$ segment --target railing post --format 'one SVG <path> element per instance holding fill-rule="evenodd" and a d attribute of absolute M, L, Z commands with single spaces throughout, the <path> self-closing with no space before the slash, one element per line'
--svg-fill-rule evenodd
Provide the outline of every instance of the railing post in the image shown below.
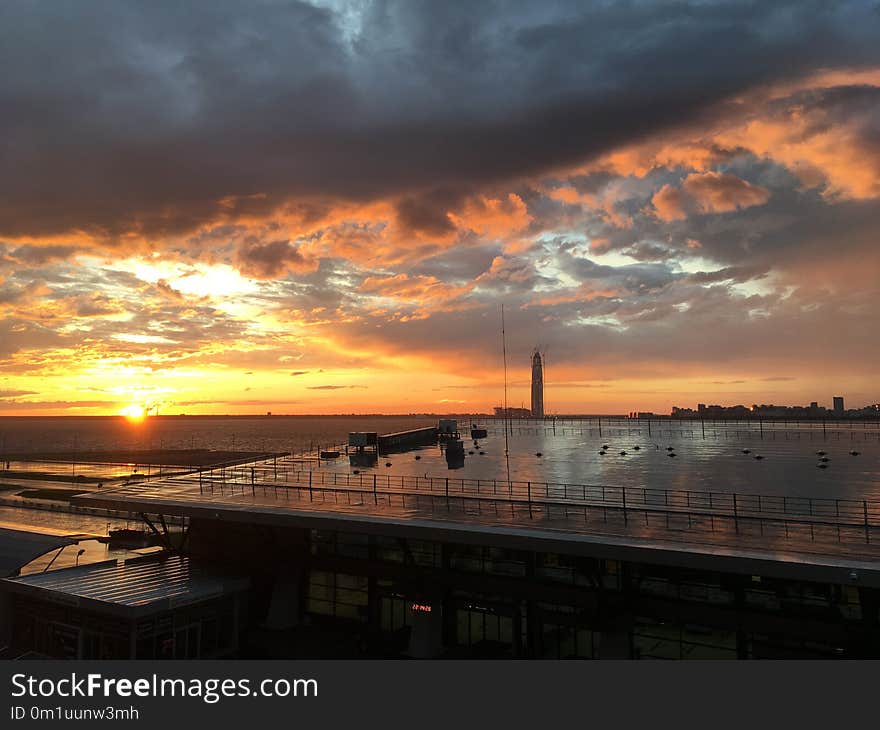
<path fill-rule="evenodd" d="M 735 533 L 737 534 L 739 533 L 738 526 L 738 519 L 737 500 L 737 496 L 735 492 L 733 494 L 733 507 L 734 515 Z"/>
<path fill-rule="evenodd" d="M 378 503 L 377 493 L 376 476 L 377 475 L 373 474 L 373 486 L 374 500 L 374 504 L 377 505 Z M 389 496 L 389 500 L 390 502 L 390 498 Z"/>
<path fill-rule="evenodd" d="M 529 509 L 529 515 L 532 519 L 532 514 L 531 491 L 531 484 L 530 480 L 527 484 L 527 494 Z"/>
<path fill-rule="evenodd" d="M 251 466 L 250 472 L 251 470 L 251 478 L 252 494 L 255 495 L 255 468 Z"/>
<path fill-rule="evenodd" d="M 310 502 L 313 501 L 312 479 L 312 473 L 310 469 L 309 474 L 309 490 Z"/>
<path fill-rule="evenodd" d="M 868 518 L 867 500 L 863 500 L 864 521 L 866 542 L 870 543 L 869 523 Z"/>
<path fill-rule="evenodd" d="M 449 479 L 447 476 L 445 479 L 445 495 L 446 501 L 447 511 L 449 511 Z"/>
<path fill-rule="evenodd" d="M 622 505 L 625 527 L 628 523 L 627 517 L 626 500 L 626 491 L 625 487 L 622 487 Z"/>

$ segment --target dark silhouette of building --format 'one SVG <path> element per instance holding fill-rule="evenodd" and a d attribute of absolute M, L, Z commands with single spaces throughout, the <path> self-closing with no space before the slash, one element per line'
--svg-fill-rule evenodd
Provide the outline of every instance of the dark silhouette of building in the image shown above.
<path fill-rule="evenodd" d="M 841 396 L 833 396 L 833 413 L 835 417 L 841 417 L 845 414 L 844 402 L 844 398 Z"/>
<path fill-rule="evenodd" d="M 543 367 L 543 363 L 541 353 L 536 349 L 533 354 L 532 359 L 531 400 L 531 416 L 535 418 L 544 418 Z"/>
<path fill-rule="evenodd" d="M 510 407 L 506 409 L 502 406 L 496 406 L 494 409 L 494 414 L 496 418 L 528 418 L 533 414 L 529 409 Z"/>

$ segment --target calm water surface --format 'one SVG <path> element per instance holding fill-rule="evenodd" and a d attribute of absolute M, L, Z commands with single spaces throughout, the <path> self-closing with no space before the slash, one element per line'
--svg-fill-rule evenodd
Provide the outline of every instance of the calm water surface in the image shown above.
<path fill-rule="evenodd" d="M 776 424 L 655 421 L 649 428 L 645 422 L 604 419 L 601 434 L 596 418 L 588 421 L 560 421 L 556 424 L 513 422 L 509 434 L 511 479 L 525 481 L 754 493 L 880 499 L 880 426 L 877 422 Z M 390 432 L 437 424 L 437 417 L 383 416 L 166 417 L 133 423 L 121 418 L 0 418 L 0 451 L 93 450 L 120 448 L 211 448 L 302 452 L 344 442 L 349 431 Z M 380 458 L 374 466 L 352 465 L 345 457 L 320 468 L 349 472 L 356 468 L 366 473 L 444 476 L 492 480 L 506 480 L 503 421 L 481 420 L 490 432 L 477 449 L 469 437 L 469 420 L 459 420 L 467 450 L 463 464 L 451 468 L 438 445 Z M 827 468 L 819 469 L 817 451 L 827 451 Z M 609 445 L 606 456 L 598 453 L 603 444 Z M 668 457 L 670 445 L 677 456 Z"/>
<path fill-rule="evenodd" d="M 257 451 L 307 451 L 322 445 L 341 443 L 350 431 L 374 431 L 385 433 L 436 424 L 436 418 L 409 416 L 304 416 L 240 417 L 214 416 L 208 417 L 150 417 L 137 423 L 122 417 L 44 417 L 28 418 L 0 417 L 0 453 L 33 453 L 50 450 L 75 452 L 120 449 L 225 449 Z"/>
<path fill-rule="evenodd" d="M 763 427 L 763 433 L 743 426 L 707 429 L 704 437 L 701 427 L 655 426 L 649 436 L 646 428 L 604 428 L 601 437 L 597 428 L 566 426 L 513 427 L 508 439 L 511 480 L 527 481 L 744 493 L 841 498 L 880 498 L 880 433 L 875 427 L 831 430 L 803 430 Z M 464 438 L 466 449 L 464 463 L 452 469 L 439 445 L 380 457 L 374 467 L 353 466 L 344 458 L 323 467 L 348 472 L 356 468 L 365 473 L 441 476 L 486 480 L 506 481 L 503 425 L 489 425 L 489 435 L 476 448 L 470 438 Z M 826 451 L 826 468 L 819 468 L 819 451 Z M 605 456 L 599 453 L 603 445 L 609 445 Z M 677 456 L 669 457 L 669 446 Z"/>

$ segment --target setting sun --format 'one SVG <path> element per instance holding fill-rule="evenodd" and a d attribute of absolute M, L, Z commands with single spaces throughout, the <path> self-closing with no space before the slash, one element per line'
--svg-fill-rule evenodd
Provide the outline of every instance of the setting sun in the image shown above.
<path fill-rule="evenodd" d="M 120 414 L 130 420 L 137 421 L 142 420 L 145 415 L 145 411 L 143 407 L 139 405 L 133 404 L 128 406 L 127 406 L 120 410 Z"/>

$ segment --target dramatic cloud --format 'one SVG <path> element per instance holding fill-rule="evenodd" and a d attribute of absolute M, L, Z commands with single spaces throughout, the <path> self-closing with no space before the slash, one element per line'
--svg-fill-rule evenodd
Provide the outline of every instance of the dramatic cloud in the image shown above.
<path fill-rule="evenodd" d="M 877 402 L 880 319 L 880 248 L 880 11 L 870 2 L 443 2 L 424 0 L 261 0 L 246 6 L 225 0 L 194 5 L 83 0 L 77 3 L 4 3 L 0 8 L 0 401 L 3 412 L 116 412 L 130 402 L 226 413 L 289 407 L 291 411 L 486 410 L 495 404 L 500 376 L 500 309 L 504 304 L 514 400 L 526 396 L 528 357 L 536 344 L 548 350 L 548 408 L 559 411 L 664 409 L 674 401 L 821 401 L 831 381 L 853 402 Z M 456 399 L 438 398 L 437 383 L 456 390 Z"/>
<path fill-rule="evenodd" d="M 568 2 L 491 4 L 416 2 L 333 3 L 317 7 L 304 2 L 212 3 L 185 9 L 175 3 L 97 2 L 6 4 L 0 10 L 0 99 L 6 112 L 0 122 L 3 167 L 16 173 L 0 181 L 0 235 L 25 237 L 85 231 L 112 241 L 122 234 L 157 236 L 193 228 L 207 221 L 266 215 L 294 197 L 375 198 L 475 184 L 496 183 L 588 159 L 624 143 L 712 112 L 714 105 L 751 87 L 828 67 L 878 62 L 879 15 L 870 3 L 656 3 L 588 5 Z M 403 218 L 425 221 L 406 202 Z M 427 229 L 443 229 L 442 214 Z"/>

